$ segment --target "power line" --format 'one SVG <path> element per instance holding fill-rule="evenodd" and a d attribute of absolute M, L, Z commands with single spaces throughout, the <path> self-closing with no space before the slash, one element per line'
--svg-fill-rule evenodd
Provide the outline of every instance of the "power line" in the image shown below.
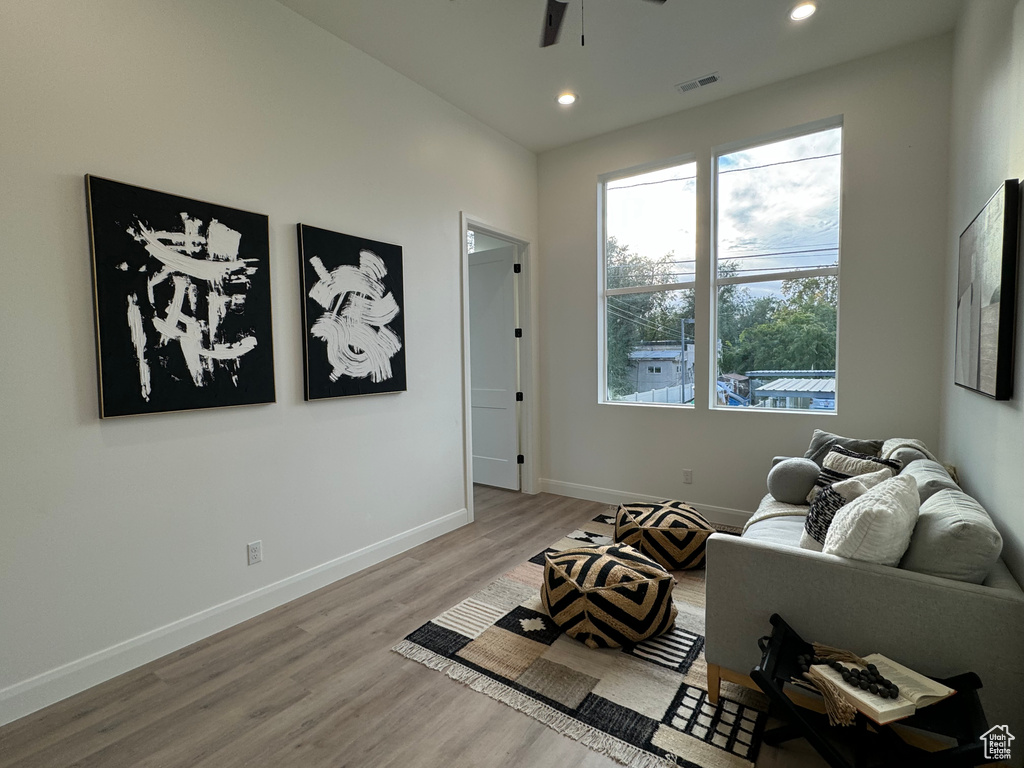
<path fill-rule="evenodd" d="M 737 269 L 733 272 L 727 275 L 719 275 L 719 277 L 727 277 L 733 274 L 750 273 L 762 272 L 768 276 L 777 272 L 791 272 L 803 270 L 811 271 L 810 270 L 818 269 L 819 265 L 798 265 L 796 266 L 760 267 L 753 267 L 745 269 Z M 834 265 L 823 265 L 826 267 Z"/>
<path fill-rule="evenodd" d="M 631 316 L 624 314 L 615 307 L 607 305 L 608 312 L 621 320 L 632 323 L 638 326 L 649 330 L 667 334 L 673 334 L 674 330 L 664 327 L 659 324 L 655 324 L 638 320 Z M 675 341 L 674 337 L 670 336 L 669 341 Z"/>
<path fill-rule="evenodd" d="M 642 288 L 653 286 L 658 286 L 671 285 L 686 282 L 688 278 L 692 279 L 694 277 L 693 273 L 664 273 L 661 275 L 653 274 L 641 276 L 645 278 L 650 277 L 650 282 L 637 282 L 633 284 L 618 284 L 617 278 L 621 276 L 617 275 L 608 275 L 608 279 L 605 286 L 610 289 L 619 289 Z M 659 281 L 658 277 L 662 277 Z"/>
<path fill-rule="evenodd" d="M 641 267 L 637 265 L 624 265 L 620 266 L 612 265 L 608 265 L 608 273 L 625 277 L 629 276 L 631 272 L 635 272 L 638 276 L 642 276 L 660 274 L 666 275 L 679 274 L 683 274 L 683 270 L 678 266 L 687 264 L 685 262 L 674 262 L 662 264 L 652 264 Z"/>
<path fill-rule="evenodd" d="M 824 159 L 832 157 L 840 157 L 842 153 L 835 153 L 831 154 L 795 159 L 794 160 L 782 161 L 755 166 L 749 166 L 741 168 L 736 168 L 724 170 L 718 170 L 718 175 L 723 175 L 728 173 L 732 173 L 740 171 L 752 170 L 776 166 L 820 159 Z"/>
<path fill-rule="evenodd" d="M 810 248 L 787 251 L 742 254 L 738 255 L 719 255 L 719 260 L 735 260 L 776 256 L 794 256 L 804 254 L 838 251 L 838 245 L 820 248 Z"/>
<path fill-rule="evenodd" d="M 608 306 L 609 313 L 621 320 L 628 322 L 646 329 L 652 331 L 663 333 L 669 333 L 669 330 L 660 325 L 649 322 L 645 322 L 637 319 L 633 316 L 623 313 L 615 308 Z"/>
<path fill-rule="evenodd" d="M 629 315 L 621 313 L 614 308 L 609 306 L 608 311 L 617 318 L 649 330 L 669 334 L 673 331 L 660 325 L 640 321 Z"/>
<path fill-rule="evenodd" d="M 610 184 L 614 184 L 614 182 L 610 182 L 606 184 L 607 191 L 614 191 L 638 187 L 683 181 L 696 179 L 696 175 L 691 176 L 681 177 L 656 181 L 644 182 L 640 182 L 628 185 L 608 186 Z"/>
<path fill-rule="evenodd" d="M 841 152 L 822 155 L 764 164 L 723 170 L 719 169 L 717 173 L 721 175 L 743 171 L 760 169 L 777 166 L 834 157 L 841 157 Z M 616 182 L 606 182 L 606 191 L 612 191 L 681 181 L 694 180 L 698 177 L 695 175 L 647 182 L 638 182 L 634 184 L 610 186 Z"/>

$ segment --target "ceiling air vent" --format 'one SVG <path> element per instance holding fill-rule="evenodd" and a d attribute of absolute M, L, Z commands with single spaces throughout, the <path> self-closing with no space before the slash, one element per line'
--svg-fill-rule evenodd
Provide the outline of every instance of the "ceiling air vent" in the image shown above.
<path fill-rule="evenodd" d="M 693 90 L 716 83 L 720 78 L 717 72 L 709 74 L 675 85 L 676 89 L 681 93 L 686 93 Z"/>

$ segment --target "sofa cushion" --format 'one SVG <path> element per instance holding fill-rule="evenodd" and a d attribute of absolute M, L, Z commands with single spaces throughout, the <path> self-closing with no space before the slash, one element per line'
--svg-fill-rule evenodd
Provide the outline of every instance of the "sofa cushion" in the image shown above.
<path fill-rule="evenodd" d="M 778 544 L 795 547 L 799 546 L 801 533 L 804 525 L 804 516 L 788 516 L 786 517 L 776 517 L 764 519 L 749 526 L 742 536 L 745 539 L 773 544 Z"/>
<path fill-rule="evenodd" d="M 770 494 L 766 494 L 762 499 L 753 515 L 745 522 L 741 536 L 745 534 L 748 529 L 762 521 L 769 518 L 798 516 L 802 522 L 809 508 L 806 504 L 796 505 L 781 502 L 775 499 Z"/>
<path fill-rule="evenodd" d="M 856 452 L 877 456 L 881 450 L 884 443 L 884 440 L 869 440 L 844 437 L 821 430 L 815 429 L 809 446 L 803 457 L 813 460 L 821 467 L 825 457 L 836 444 Z"/>
<path fill-rule="evenodd" d="M 911 446 L 905 445 L 898 448 L 884 458 L 892 459 L 898 461 L 905 467 L 915 461 L 922 459 L 927 459 L 930 457 L 920 450 Z"/>
<path fill-rule="evenodd" d="M 922 504 L 933 495 L 941 490 L 961 490 L 959 486 L 954 482 L 947 471 L 937 462 L 926 459 L 921 459 L 912 462 L 905 467 L 901 474 L 912 476 L 917 482 L 920 500 Z"/>
<path fill-rule="evenodd" d="M 876 471 L 852 477 L 835 482 L 829 487 L 821 490 L 812 501 L 805 522 L 805 528 L 800 540 L 800 547 L 821 552 L 829 528 L 836 512 L 847 503 L 865 494 L 872 488 L 893 476 L 888 466 Z"/>
<path fill-rule="evenodd" d="M 800 504 L 804 502 L 814 485 L 819 473 L 819 466 L 809 459 L 801 458 L 788 458 L 774 465 L 769 472 L 767 479 L 767 484 L 769 492 L 776 500 L 791 504 Z"/>
<path fill-rule="evenodd" d="M 900 564 L 902 568 L 926 574 L 978 584 L 982 583 L 1000 556 L 1002 548 L 1002 538 L 988 514 L 976 500 L 959 490 L 944 489 L 934 493 L 922 505 L 910 545 Z"/>
<path fill-rule="evenodd" d="M 908 547 L 920 506 L 916 483 L 911 476 L 896 476 L 882 482 L 838 510 L 827 533 L 823 548 L 824 553 L 885 565 L 897 565 Z"/>

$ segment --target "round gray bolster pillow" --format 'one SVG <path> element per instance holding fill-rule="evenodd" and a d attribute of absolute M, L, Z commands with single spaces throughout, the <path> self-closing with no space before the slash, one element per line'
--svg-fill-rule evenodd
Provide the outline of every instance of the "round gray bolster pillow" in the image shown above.
<path fill-rule="evenodd" d="M 806 504 L 808 495 L 813 487 L 820 471 L 820 467 L 812 460 L 804 458 L 790 458 L 777 463 L 770 471 L 767 478 L 768 491 L 776 500 L 791 504 Z"/>

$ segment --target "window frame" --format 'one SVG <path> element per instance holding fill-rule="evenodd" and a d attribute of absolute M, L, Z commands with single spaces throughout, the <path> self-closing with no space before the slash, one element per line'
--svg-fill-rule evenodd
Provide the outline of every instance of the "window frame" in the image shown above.
<path fill-rule="evenodd" d="M 740 407 L 717 404 L 718 352 L 718 293 L 720 287 L 732 284 L 752 284 L 813 277 L 834 276 L 841 287 L 842 231 L 846 153 L 846 136 L 844 115 L 837 115 L 706 148 L 601 174 L 597 178 L 597 208 L 598 224 L 597 267 L 598 405 L 684 408 L 694 410 L 700 402 L 700 408 L 721 412 L 747 412 L 831 417 L 839 414 L 838 382 L 840 377 L 840 349 L 839 344 L 841 321 L 837 297 L 835 370 L 836 388 L 834 410 Z M 836 266 L 793 270 L 777 273 L 720 278 L 718 274 L 718 231 L 719 211 L 718 162 L 723 155 L 827 130 L 840 127 L 842 136 L 839 178 L 839 210 Z M 696 221 L 695 268 L 692 279 L 680 282 L 612 289 L 607 288 L 606 246 L 608 239 L 607 214 L 608 210 L 607 185 L 622 179 L 690 163 L 694 163 L 696 196 L 695 205 Z M 706 333 L 696 333 L 694 397 L 690 403 L 662 403 L 613 400 L 608 397 L 607 352 L 607 297 L 632 294 L 665 292 L 675 290 L 694 290 L 696 314 L 693 320 L 696 329 L 706 312 Z M 702 400 L 699 390 L 701 385 L 700 368 L 706 362 L 706 400 Z M 704 339 L 708 346 L 701 351 L 700 339 Z"/>
<path fill-rule="evenodd" d="M 842 248 L 843 188 L 846 137 L 843 114 L 754 137 L 712 147 L 710 162 L 710 268 L 708 286 L 710 297 L 709 347 L 707 351 L 709 364 L 707 400 L 709 409 L 715 411 L 802 414 L 813 414 L 821 416 L 834 416 L 839 414 L 839 337 L 840 317 L 838 299 L 836 312 L 835 408 L 830 410 L 774 408 L 752 408 L 723 405 L 717 402 L 719 321 L 718 304 L 719 288 L 723 286 L 775 282 L 793 279 L 833 276 L 837 277 L 837 291 L 841 285 L 840 273 Z M 719 278 L 718 228 L 719 216 L 719 159 L 724 155 L 825 131 L 838 127 L 842 131 L 840 160 L 838 233 L 836 265 L 832 267 L 793 270 L 777 273 Z"/>
<path fill-rule="evenodd" d="M 694 409 L 696 399 L 696 390 L 693 403 L 656 403 L 613 400 L 608 397 L 607 378 L 607 299 L 612 296 L 664 292 L 676 290 L 698 290 L 697 269 L 691 280 L 657 285 L 607 289 L 606 245 L 608 240 L 607 221 L 608 202 L 607 197 L 607 184 L 623 179 L 687 164 L 693 164 L 696 194 L 695 207 L 699 227 L 700 193 L 702 178 L 701 164 L 696 153 L 691 152 L 598 175 L 597 189 L 599 237 L 597 252 L 598 334 L 598 403 L 602 405 L 671 407 Z M 695 267 L 699 266 L 700 256 L 699 242 L 695 242 Z"/>

